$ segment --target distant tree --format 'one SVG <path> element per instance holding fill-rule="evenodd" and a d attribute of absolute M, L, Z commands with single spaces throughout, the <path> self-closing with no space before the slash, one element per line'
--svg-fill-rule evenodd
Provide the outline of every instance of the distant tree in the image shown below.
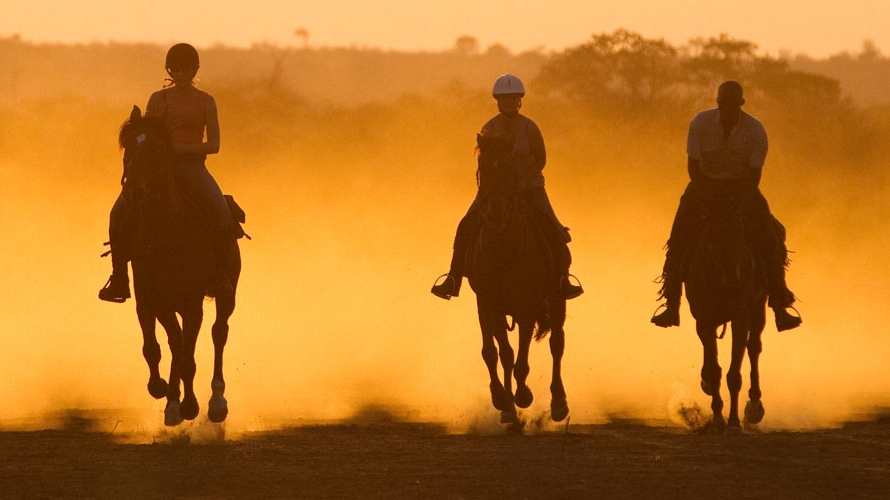
<path fill-rule="evenodd" d="M 568 49 L 561 55 L 555 57 L 543 67 L 536 84 L 549 95 L 561 97 L 600 109 L 607 108 L 619 109 L 642 108 L 652 105 L 672 93 L 682 77 L 678 72 L 678 51 L 662 39 L 647 39 L 636 33 L 621 29 L 611 34 L 594 35 L 590 42 L 575 48 Z"/>
<path fill-rule="evenodd" d="M 500 58 L 505 58 L 503 59 L 511 58 L 512 54 L 508 48 L 501 44 L 497 43 L 492 45 L 487 48 L 485 55 L 489 57 Z"/>
<path fill-rule="evenodd" d="M 300 39 L 304 48 L 308 47 L 310 36 L 310 32 L 305 28 L 302 27 L 295 30 L 294 35 Z"/>
<path fill-rule="evenodd" d="M 455 46 L 454 48 L 456 52 L 462 55 L 467 56 L 478 54 L 480 47 L 478 40 L 471 36 L 466 35 L 457 38 L 455 42 Z"/>

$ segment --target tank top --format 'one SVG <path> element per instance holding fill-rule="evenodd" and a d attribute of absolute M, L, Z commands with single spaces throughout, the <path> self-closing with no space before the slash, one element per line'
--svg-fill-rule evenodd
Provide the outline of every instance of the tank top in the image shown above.
<path fill-rule="evenodd" d="M 204 133 L 206 126 L 206 99 L 210 98 L 209 94 L 197 89 L 185 95 L 173 95 L 173 89 L 164 89 L 162 94 L 160 114 L 166 115 L 167 123 L 171 133 L 172 140 L 177 143 L 188 144 L 200 144 L 204 139 Z"/>

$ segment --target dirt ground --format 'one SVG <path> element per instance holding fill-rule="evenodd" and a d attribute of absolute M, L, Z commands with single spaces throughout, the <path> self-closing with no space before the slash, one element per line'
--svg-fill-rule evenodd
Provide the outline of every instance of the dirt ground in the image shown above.
<path fill-rule="evenodd" d="M 0 431 L 0 498 L 118 498 L 123 499 L 178 498 L 201 499 L 234 498 L 389 498 L 460 499 L 483 498 L 577 499 L 674 498 L 781 499 L 890 498 L 890 419 L 884 417 L 871 422 L 850 423 L 840 428 L 801 432 L 747 432 L 739 437 L 696 433 L 683 428 L 622 422 L 599 425 L 570 425 L 557 432 L 452 434 L 439 424 L 394 422 L 302 426 L 267 432 L 244 433 L 234 438 L 223 435 L 225 428 L 216 426 L 216 435 L 168 434 L 135 444 L 133 435 L 92 431 L 87 426 L 69 425 L 62 430 Z"/>

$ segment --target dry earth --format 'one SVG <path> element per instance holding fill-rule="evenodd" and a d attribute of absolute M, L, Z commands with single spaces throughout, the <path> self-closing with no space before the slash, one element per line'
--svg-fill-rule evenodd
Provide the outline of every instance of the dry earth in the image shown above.
<path fill-rule="evenodd" d="M 514 498 L 546 499 L 577 498 L 674 498 L 781 499 L 890 498 L 890 419 L 882 417 L 870 422 L 849 423 L 839 428 L 800 432 L 750 432 L 734 437 L 692 432 L 685 428 L 622 422 L 599 425 L 570 425 L 558 431 L 454 434 L 437 424 L 389 421 L 292 427 L 276 431 L 245 433 L 233 438 L 224 436 L 224 427 L 205 424 L 149 437 L 96 431 L 85 421 L 73 420 L 59 430 L 0 432 L 0 498 L 178 498 L 201 499 L 232 498 L 421 498 L 428 499 Z"/>

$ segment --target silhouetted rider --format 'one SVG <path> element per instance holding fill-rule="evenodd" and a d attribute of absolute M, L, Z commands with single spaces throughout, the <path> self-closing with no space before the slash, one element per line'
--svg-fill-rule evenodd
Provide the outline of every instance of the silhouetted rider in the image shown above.
<path fill-rule="evenodd" d="M 736 81 L 727 81 L 718 86 L 717 107 L 698 113 L 691 122 L 687 141 L 688 171 L 691 181 L 681 199 L 671 232 L 663 271 L 661 296 L 666 299 L 665 310 L 650 319 L 659 327 L 678 326 L 683 277 L 679 271 L 689 246 L 697 230 L 698 212 L 704 204 L 696 203 L 696 197 L 717 185 L 737 187 L 746 195 L 746 207 L 743 212 L 757 239 L 756 243 L 767 267 L 769 306 L 774 309 L 777 329 L 781 332 L 801 325 L 801 318 L 788 312 L 796 299 L 785 283 L 785 271 L 787 252 L 784 241 L 784 231 L 771 214 L 766 200 L 758 188 L 768 148 L 767 136 L 763 126 L 757 119 L 741 110 L 741 106 L 745 103 L 742 86 Z"/>
<path fill-rule="evenodd" d="M 553 222 L 553 231 L 548 232 L 553 246 L 563 251 L 555 251 L 559 276 L 556 286 L 559 294 L 566 299 L 572 299 L 584 293 L 582 287 L 571 283 L 568 278 L 570 259 L 566 243 L 570 240 L 567 229 L 562 225 L 555 214 L 547 195 L 542 171 L 546 163 L 546 153 L 543 138 L 539 128 L 532 120 L 519 113 L 526 88 L 519 78 L 511 74 L 504 74 L 494 82 L 492 93 L 497 102 L 499 113 L 483 126 L 482 133 L 496 137 L 512 137 L 511 164 L 518 172 L 525 184 L 524 192 L 531 204 Z M 458 296 L 465 270 L 467 251 L 481 228 L 481 196 L 479 192 L 458 227 L 454 242 L 453 253 L 450 269 L 440 284 L 434 284 L 431 290 L 433 294 L 446 300 L 454 296 Z"/>

